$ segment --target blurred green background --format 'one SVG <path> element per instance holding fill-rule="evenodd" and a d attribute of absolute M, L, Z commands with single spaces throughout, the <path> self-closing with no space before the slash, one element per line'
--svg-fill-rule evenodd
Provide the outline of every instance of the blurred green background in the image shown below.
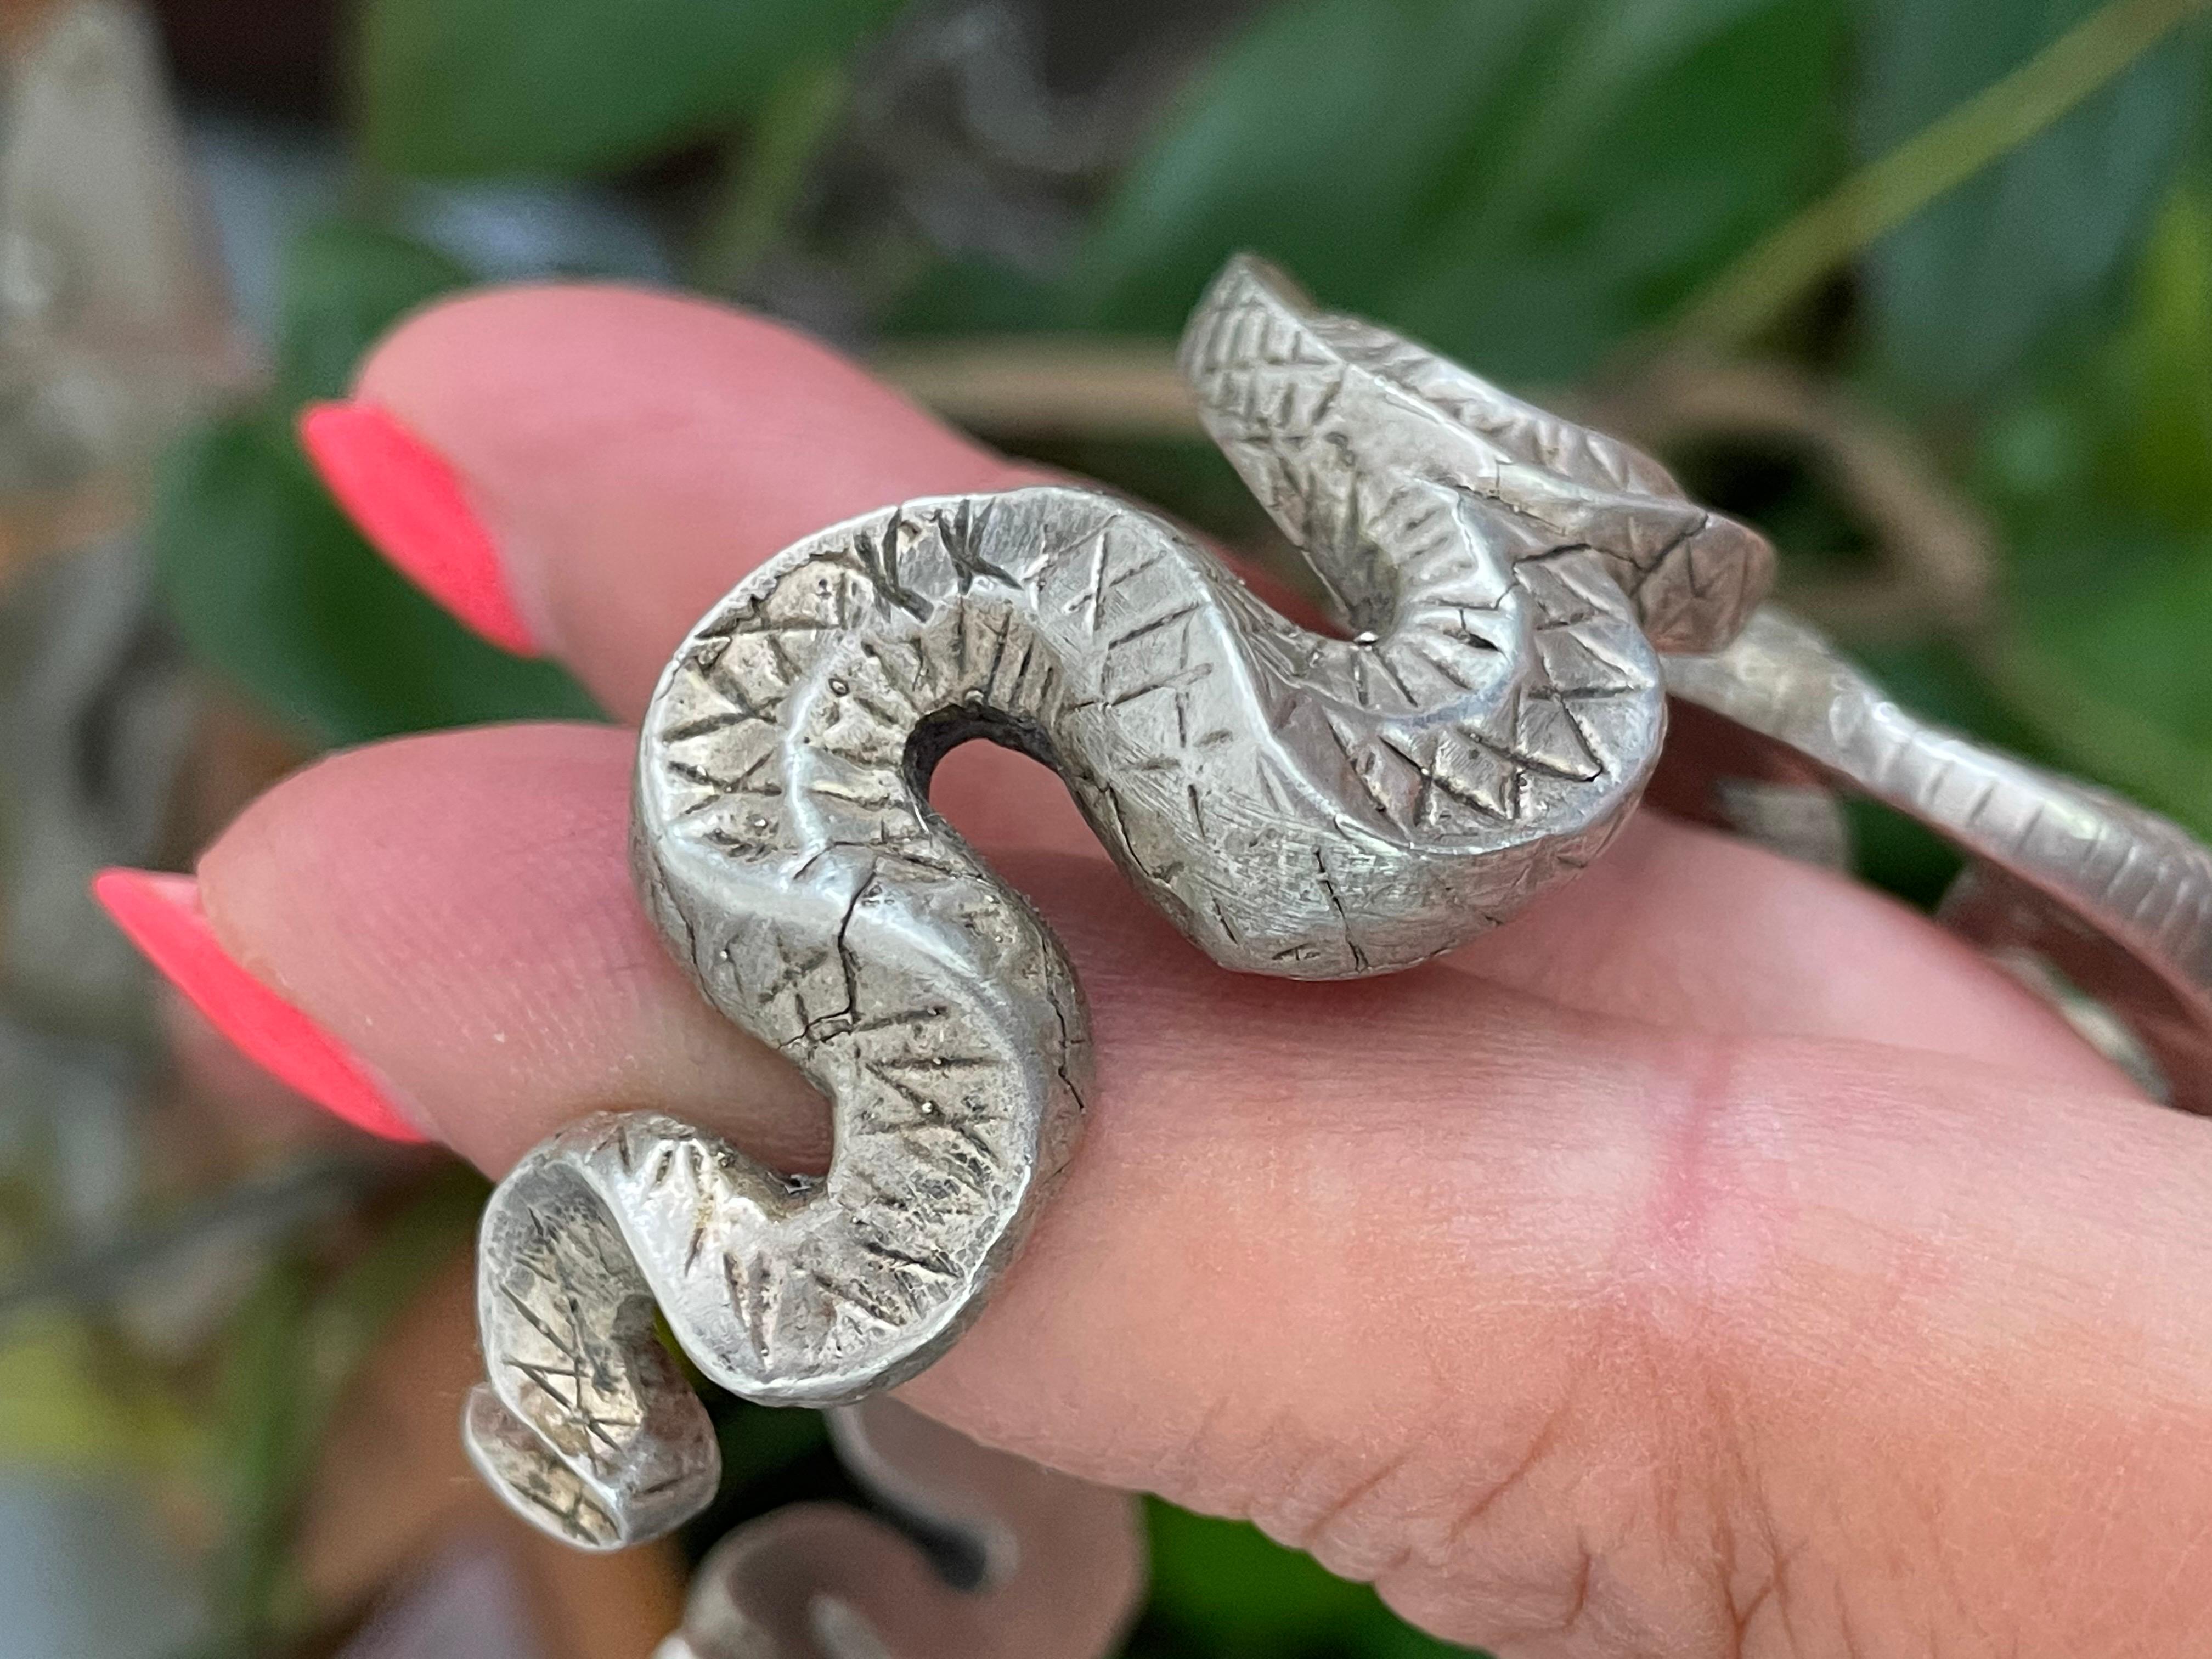
<path fill-rule="evenodd" d="M 364 347 L 409 309 L 477 281 L 568 273 L 678 284 L 781 314 L 825 335 L 1000 444 L 1140 491 L 1267 558 L 1282 551 L 1177 402 L 1164 351 L 1206 275 L 1240 246 L 1273 255 L 1328 303 L 1388 321 L 1503 381 L 1654 447 L 1704 498 L 1770 529 L 1784 551 L 1783 592 L 1922 708 L 2212 830 L 2212 187 L 2206 30 L 2190 0 L 360 0 L 350 5 L 200 0 L 153 9 L 258 367 L 198 400 L 152 470 L 147 533 L 161 629 L 287 754 L 481 719 L 590 713 L 572 683 L 482 646 L 388 571 L 320 493 L 291 435 L 302 402 L 339 393 Z M 331 1651 L 333 1620 L 292 1569 L 307 1471 L 344 1377 L 465 1232 L 476 1190 L 466 1177 L 408 1166 L 262 1226 L 237 1291 L 186 1353 L 147 1357 L 95 1291 L 76 1295 L 34 1181 L 6 1213 L 18 1296 L 0 1290 L 0 1455 L 69 1462 L 82 1442 L 179 1486 L 193 1515 L 201 1652 Z M 1154 1507 L 1155 1591 L 1129 1652 L 1152 1656 L 1399 1656 L 1449 1651 L 1250 1528 Z M 692 1541 L 793 1498 L 840 1490 L 812 1418 L 728 1407 L 726 1499 Z M 1915 902 L 1932 902 L 1952 867 L 1933 842 L 1870 812 L 1856 820 L 1865 872 Z M 125 1243 L 227 1201 L 214 1177 L 189 1199 L 152 1187 Z"/>

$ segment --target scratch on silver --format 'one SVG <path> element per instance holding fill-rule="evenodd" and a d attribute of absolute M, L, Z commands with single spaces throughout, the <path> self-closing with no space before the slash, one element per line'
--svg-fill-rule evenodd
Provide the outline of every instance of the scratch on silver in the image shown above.
<path fill-rule="evenodd" d="M 979 736 L 1030 752 L 1060 772 L 1096 833 L 1136 887 L 1225 967 L 1309 979 L 1382 974 L 1429 959 L 1501 921 L 1599 854 L 1638 800 L 1662 738 L 1665 700 L 1655 649 L 1712 651 L 1730 639 L 1767 582 L 1772 554 L 1754 532 L 1694 506 L 1649 458 L 1521 403 L 1395 333 L 1314 309 L 1279 272 L 1239 258 L 1218 277 L 1187 328 L 1181 357 L 1210 433 L 1328 587 L 1353 637 L 1329 638 L 1283 619 L 1170 524 L 1107 493 L 1064 486 L 905 501 L 808 537 L 738 584 L 679 647 L 646 714 L 635 788 L 634 860 L 646 903 L 672 950 L 723 1014 L 789 1055 L 832 1103 L 836 1149 L 826 1177 L 786 1179 L 708 1133 L 653 1114 L 595 1116 L 548 1140 L 500 1184 L 480 1240 L 479 1319 L 489 1380 L 472 1395 L 465 1429 L 478 1468 L 526 1516 L 579 1546 L 611 1548 L 674 1526 L 711 1497 L 718 1467 L 706 1415 L 651 1334 L 653 1306 L 708 1379 L 756 1401 L 823 1406 L 855 1400 L 927 1367 L 971 1320 L 1069 1158 L 1088 1078 L 1087 1017 L 1073 970 L 1050 930 L 928 806 L 931 769 L 951 746 Z"/>

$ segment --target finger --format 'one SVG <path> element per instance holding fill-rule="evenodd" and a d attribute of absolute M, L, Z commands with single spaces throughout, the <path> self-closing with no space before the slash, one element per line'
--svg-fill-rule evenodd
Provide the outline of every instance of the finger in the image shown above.
<path fill-rule="evenodd" d="M 302 440 L 334 492 L 387 557 L 495 644 L 562 659 L 617 719 L 638 716 L 668 655 L 690 625 L 747 572 L 789 544 L 835 522 L 910 496 L 1004 489 L 1048 478 L 951 430 L 817 342 L 781 325 L 698 300 L 611 287 L 562 286 L 496 290 L 432 308 L 402 325 L 364 364 L 354 403 L 310 411 Z M 1093 842 L 1062 788 L 1032 764 L 974 744 L 937 779 L 939 804 L 994 842 L 1089 850 Z M 1280 586 L 1245 570 L 1270 599 L 1285 599 Z"/>
<path fill-rule="evenodd" d="M 1587 871 L 1453 955 L 1454 965 L 1565 1005 L 1686 1029 L 1857 1039 L 1980 1060 L 2100 1091 L 2134 1091 L 2136 1085 L 2088 1045 L 2051 1004 L 1920 913 L 1840 873 L 1809 866 L 1725 834 L 1644 810 Z"/>
<path fill-rule="evenodd" d="M 625 848 L 629 738 L 609 727 L 550 725 L 478 730 L 396 742 L 337 757 L 295 775 L 244 814 L 201 859 L 196 904 L 234 969 L 311 1033 L 266 1018 L 240 1027 L 228 976 L 209 1004 L 201 978 L 178 979 L 228 1036 L 349 1120 L 386 1133 L 390 1117 L 446 1141 L 487 1168 L 501 1168 L 556 1125 L 597 1109 L 652 1105 L 728 1127 L 780 1167 L 811 1170 L 824 1164 L 830 1139 L 822 1103 L 790 1068 L 711 1011 L 681 975 L 629 890 Z M 343 1088 L 334 1097 L 289 1058 L 331 1054 Z M 342 916 L 349 937 L 313 949 L 313 930 Z M 397 1051 L 397 1069 L 364 1057 Z M 387 1110 L 362 1103 L 373 1090 Z"/>
<path fill-rule="evenodd" d="M 945 428 L 812 339 L 723 307 L 627 289 L 562 286 L 491 291 L 430 309 L 399 328 L 364 365 L 355 403 L 310 411 L 302 439 L 336 495 L 392 562 L 496 644 L 560 658 L 617 719 L 636 719 L 673 644 L 707 607 L 761 561 L 824 526 L 907 496 L 1008 488 L 1038 478 Z M 973 744 L 939 774 L 936 798 L 967 829 L 997 842 L 1089 849 L 1092 838 L 1055 779 L 1007 752 Z"/>
<path fill-rule="evenodd" d="M 404 325 L 363 365 L 353 408 L 310 416 L 308 446 L 339 495 L 386 551 L 466 615 L 493 617 L 492 637 L 562 658 L 618 718 L 635 719 L 682 632 L 743 574 L 775 552 L 825 526 L 908 496 L 1007 489 L 1038 477 L 944 428 L 824 346 L 788 329 L 703 301 L 611 287 L 560 286 L 498 290 L 435 307 Z"/>
<path fill-rule="evenodd" d="M 157 949 L 152 954 L 246 1052 L 348 1120 L 384 1133 L 433 1133 L 487 1167 L 501 1167 L 557 1125 L 598 1109 L 650 1106 L 738 1129 L 784 1168 L 819 1168 L 829 1144 L 821 1104 L 793 1073 L 707 1007 L 654 937 L 632 890 L 627 867 L 629 738 L 607 727 L 550 726 L 483 729 L 399 741 L 336 757 L 292 777 L 250 808 L 203 857 L 192 907 L 210 929 L 201 951 L 231 965 L 210 977 Z M 1747 982 L 1828 980 L 1868 988 L 1769 1012 L 1775 1024 L 1833 1035 L 1873 1019 L 1923 1047 L 1968 1043 L 2090 1087 L 2104 1074 L 2039 1006 L 1968 960 L 1945 972 L 1948 948 L 1923 963 L 1917 924 L 1875 919 L 1856 941 L 1911 969 L 1848 975 L 1790 954 L 1802 889 L 1788 867 L 1760 871 L 1777 896 L 1765 917 L 1723 910 L 1729 939 L 1771 942 L 1765 962 L 1739 958 L 1726 970 Z M 1523 949 L 1498 952 L 1492 985 L 1570 973 L 1666 1026 L 1679 1001 L 1703 999 L 1704 987 L 1679 978 L 1639 991 L 1636 906 L 1716 904 L 1698 872 L 1727 878 L 1731 904 L 1760 902 L 1731 848 L 1654 824 L 1655 851 L 1627 850 L 1619 878 L 1591 872 L 1592 908 L 1541 906 L 1515 926 Z M 399 1069 L 362 1060 L 406 1033 Z M 1263 1000 L 1279 988 L 1218 976 Z M 1592 925 L 1607 915 L 1626 915 L 1628 931 Z M 1469 1019 L 1486 992 L 1471 984 Z"/>
<path fill-rule="evenodd" d="M 702 301 L 610 288 L 557 287 L 496 291 L 437 307 L 402 326 L 368 362 L 352 413 L 321 416 L 307 433 L 327 477 L 386 549 L 465 614 L 490 611 L 494 637 L 525 631 L 563 657 L 618 715 L 637 714 L 676 638 L 747 568 L 823 525 L 908 495 L 1006 488 L 1034 477 L 951 432 L 821 345 L 780 326 Z M 1856 1036 L 2033 1066 L 2109 1086 L 2114 1074 L 2027 994 L 1897 907 L 1733 842 L 1646 816 L 1589 875 L 1464 958 L 1486 976 L 1586 1007 L 1714 1029 Z M 1030 761 L 978 743 L 957 752 L 933 781 L 936 804 L 981 846 L 1097 850 L 1063 787 Z M 1838 971 L 1838 963 L 1883 964 L 1881 971 Z"/>
<path fill-rule="evenodd" d="M 1842 1572 L 1863 1547 L 1916 1615 L 1947 1589 L 2032 1573 L 2003 1516 L 2099 1517 L 2065 1534 L 2091 1568 L 2177 1573 L 2211 1486 L 2212 1348 L 2191 1288 L 2212 1264 L 2197 1213 L 2212 1174 L 2207 1127 L 2137 1103 L 1871 1047 L 1702 1037 L 1562 1009 L 1445 968 L 1352 985 L 1306 987 L 1220 975 L 1091 860 L 1032 860 L 1011 866 L 1069 945 L 1095 1008 L 1100 1069 L 1087 1134 L 1066 1186 L 993 1310 L 913 1397 L 963 1428 L 1067 1468 L 1263 1521 L 1347 1572 L 1382 1577 L 1406 1607 L 1468 1639 L 1577 1614 L 1655 1632 L 1647 1651 L 1724 1638 L 1729 1576 L 1780 1572 L 1779 1542 L 1813 1540 L 1818 1569 Z M 711 1018 L 645 932 L 620 862 L 627 741 L 586 727 L 417 738 L 331 761 L 265 797 L 202 863 L 201 902 L 224 947 L 401 1091 L 422 1124 L 496 1173 L 544 1133 L 592 1106 L 662 1104 L 728 1132 L 769 1158 L 819 1149 L 817 1115 L 781 1064 Z M 1959 1560 L 1863 1519 L 1984 1516 L 1987 1545 Z"/>
<path fill-rule="evenodd" d="M 910 496 L 1008 489 L 1057 475 L 1008 459 L 946 427 L 823 344 L 781 325 L 704 301 L 622 288 L 574 285 L 494 290 L 429 309 L 402 325 L 363 364 L 353 402 L 311 410 L 302 436 L 325 478 L 387 556 L 502 647 L 561 657 L 617 716 L 639 714 L 674 642 L 708 605 L 763 560 L 824 526 Z M 1265 573 L 1239 567 L 1269 599 L 1313 614 Z"/>

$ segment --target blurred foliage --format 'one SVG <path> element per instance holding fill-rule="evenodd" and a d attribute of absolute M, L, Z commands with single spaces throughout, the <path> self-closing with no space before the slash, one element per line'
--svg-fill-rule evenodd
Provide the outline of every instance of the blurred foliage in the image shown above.
<path fill-rule="evenodd" d="M 2108 417 L 2094 437 L 2094 495 L 2134 501 L 2164 529 L 2179 535 L 2212 533 L 2212 379 L 2203 371 L 2212 362 L 2212 206 L 2201 188 L 2189 187 L 2169 197 L 2143 259 L 2131 307 L 2112 344 Z"/>
<path fill-rule="evenodd" d="M 392 170 L 437 175 L 595 173 L 639 162 L 728 131 L 750 114 L 793 67 L 838 61 L 896 9 L 896 0 L 370 0 L 360 8 L 356 71 L 361 136 L 369 157 Z"/>
<path fill-rule="evenodd" d="M 879 245 L 865 261 L 860 344 L 876 336 L 1055 330 L 1169 335 L 1219 260 L 1243 246 L 1278 257 L 1328 301 L 1401 326 L 1504 380 L 1605 389 L 1668 349 L 1677 321 L 1861 169 L 2047 51 L 2095 7 L 2085 0 L 1284 0 L 1259 7 L 1178 88 L 1131 161 L 1103 183 L 1070 254 L 1021 262 L 939 246 L 874 198 Z M 1855 234 L 1831 270 L 1730 337 L 1890 416 L 1998 551 L 1990 605 L 1849 641 L 1901 696 L 1957 725 L 2111 782 L 2212 834 L 2212 174 L 2199 112 L 2209 89 L 2204 28 L 2193 18 L 2153 45 L 1885 235 Z M 276 386 L 264 402 L 193 434 L 167 466 L 155 528 L 162 574 L 182 628 L 207 659 L 295 726 L 331 744 L 460 720 L 588 710 L 572 683 L 479 645 L 378 562 L 319 493 L 290 434 L 301 403 L 338 392 L 365 344 L 404 311 L 470 280 L 468 270 L 390 228 L 399 175 L 581 179 L 632 191 L 688 238 L 684 267 L 730 293 L 775 256 L 830 270 L 849 251 L 849 224 L 808 205 L 838 173 L 848 114 L 869 86 L 863 46 L 900 24 L 890 0 L 362 0 L 354 38 L 358 219 L 311 230 L 293 258 Z M 1155 1598 L 1131 1652 L 1158 1656 L 1412 1655 L 1440 1651 L 1353 1588 L 1244 1528 L 1154 1505 Z M 238 1363 L 245 1490 L 232 1507 L 242 1553 L 229 1605 L 249 1625 L 282 1601 L 268 1564 L 312 1412 L 289 1415 L 262 1393 L 295 1358 L 313 1310 L 280 1263 L 256 1303 Z M 1784 546 L 1785 583 L 1865 562 L 1857 530 L 1818 477 L 1705 458 L 1718 505 L 1764 512 Z M 1032 447 L 1239 535 L 1253 511 L 1204 446 L 1098 440 Z M 713 1528 L 839 1480 L 808 1419 L 720 1404 L 730 1480 Z M 1914 901 L 1932 902 L 1954 865 L 1933 839 L 1871 811 L 1859 820 L 1867 872 Z M 714 188 L 669 193 L 653 179 L 703 159 Z M 2112 0 L 2154 34 L 2186 4 Z"/>
<path fill-rule="evenodd" d="M 111 1465 L 172 1469 L 198 1447 L 191 1416 L 172 1395 L 115 1369 L 112 1345 L 96 1324 L 70 1310 L 47 1307 L 16 1316 L 0 1346 L 0 1460 L 13 1468 L 47 1465 L 80 1468 Z"/>
<path fill-rule="evenodd" d="M 117 1237 L 46 1273 L 38 1258 L 15 1262 L 0 1296 L 0 1458 L 9 1469 L 133 1474 L 189 1531 L 210 1539 L 205 1635 L 183 1659 L 238 1659 L 285 1651 L 327 1615 L 304 1595 L 293 1563 L 292 1534 L 332 1413 L 390 1326 L 471 1238 L 488 1183 L 462 1165 L 309 1158 L 258 1181 L 251 1177 L 181 1218 L 149 1217 L 144 1238 Z M 216 1341 L 157 1340 L 149 1350 L 141 1328 L 154 1303 L 177 1298 L 204 1310 L 191 1322 L 203 1326 L 217 1305 L 234 1304 Z M 330 1205 L 283 1211 L 268 1201 L 308 1178 L 342 1184 L 349 1195 L 339 1225 L 309 1228 L 309 1219 L 331 1219 Z M 151 1248 L 166 1230 L 177 1231 L 164 1253 Z M 125 1261 L 155 1277 L 107 1271 Z"/>
<path fill-rule="evenodd" d="M 268 1652 L 288 1631 L 307 1625 L 313 1616 L 291 1575 L 289 1544 L 294 1519 L 314 1469 L 325 1425 L 375 1342 L 431 1277 L 471 1238 L 488 1188 L 480 1176 L 456 1164 L 436 1171 L 378 1224 L 366 1244 L 333 1270 L 301 1241 L 280 1247 L 263 1267 L 232 1328 L 219 1383 L 218 1416 L 210 1450 L 221 1520 L 214 1574 L 214 1624 L 209 1657 Z"/>
<path fill-rule="evenodd" d="M 1198 1516 L 1154 1499 L 1146 1505 L 1152 1565 L 1152 1595 L 1146 1619 L 1127 1648 L 1128 1659 L 1441 1659 L 1466 1650 L 1428 1638 L 1389 1613 L 1371 1589 L 1335 1577 L 1301 1553 L 1276 1545 L 1249 1525 Z"/>
<path fill-rule="evenodd" d="M 515 659 L 482 641 L 399 576 L 367 545 L 317 482 L 297 444 L 294 423 L 307 402 L 343 395 L 352 366 L 367 346 L 406 312 L 471 278 L 442 254 L 365 224 L 331 223 L 313 228 L 297 240 L 289 268 L 275 387 L 262 403 L 197 430 L 167 459 L 155 503 L 151 537 L 170 609 L 191 645 L 314 739 L 339 745 L 432 726 L 524 717 L 591 717 L 589 698 L 556 666 Z"/>
<path fill-rule="evenodd" d="M 2082 308 L 2107 292 L 2113 272 L 2135 252 L 2183 162 L 2205 88 L 2200 43 L 2170 38 L 2051 131 L 2038 135 L 1927 209 L 1873 249 L 1863 264 L 1868 343 L 1883 374 L 1927 396 L 1965 397 L 1997 386 L 2052 330 L 2080 322 Z M 1993 6 L 1894 0 L 1867 0 L 1853 98 L 1853 125 L 1859 154 L 1872 157 L 1901 142 L 2023 60 L 2061 30 L 2096 9 L 2095 0 L 2024 0 Z"/>
<path fill-rule="evenodd" d="M 1330 304 L 1377 316 L 1505 380 L 1565 380 L 1594 368 L 1610 348 L 1662 318 L 1723 261 L 1808 197 L 1832 155 L 1841 33 L 1835 0 L 1419 0 L 1378 7 L 1362 0 L 1307 0 L 1266 12 L 1191 88 L 1158 141 L 1123 179 L 1073 270 L 1076 320 L 1093 327 L 1171 333 L 1227 252 L 1248 246 L 1275 257 Z"/>

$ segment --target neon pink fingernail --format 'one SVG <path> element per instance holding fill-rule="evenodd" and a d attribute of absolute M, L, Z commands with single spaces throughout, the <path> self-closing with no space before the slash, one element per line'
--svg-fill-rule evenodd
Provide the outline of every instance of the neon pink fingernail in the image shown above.
<path fill-rule="evenodd" d="M 357 1055 L 300 1010 L 247 972 L 217 942 L 201 907 L 197 884 L 191 878 L 112 867 L 99 873 L 92 885 L 93 896 L 126 936 L 209 1023 L 252 1061 L 348 1123 L 389 1139 L 416 1143 L 427 1138 L 392 1103 L 388 1090 Z"/>
<path fill-rule="evenodd" d="M 453 467 L 437 453 L 386 411 L 362 402 L 315 404 L 303 411 L 298 428 L 303 447 L 334 498 L 386 559 L 461 622 L 495 646 L 520 655 L 537 655 L 537 644 L 515 605 L 495 543 L 470 506 Z"/>

